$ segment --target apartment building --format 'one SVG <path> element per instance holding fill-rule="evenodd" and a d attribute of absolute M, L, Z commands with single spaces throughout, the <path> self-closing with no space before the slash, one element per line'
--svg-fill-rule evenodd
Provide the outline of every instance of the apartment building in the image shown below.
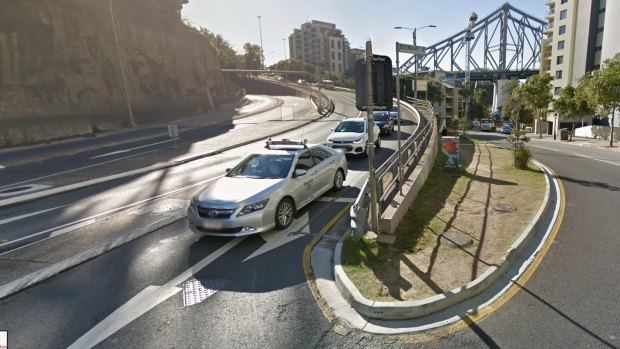
<path fill-rule="evenodd" d="M 351 54 L 351 50 L 348 42 L 340 29 L 337 29 L 335 24 L 314 20 L 301 25 L 301 29 L 294 29 L 293 33 L 289 36 L 289 49 L 291 58 L 303 61 L 311 64 L 318 65 L 321 71 L 340 74 L 344 73 L 350 63 L 348 58 Z"/>
<path fill-rule="evenodd" d="M 547 0 L 547 5 L 549 9 L 547 16 L 548 23 L 547 32 L 547 38 L 543 40 L 541 52 L 542 57 L 541 68 L 541 73 L 548 73 L 554 77 L 552 84 L 554 98 L 558 97 L 562 88 L 568 85 L 577 86 L 580 78 L 588 72 L 600 68 L 601 63 L 606 59 L 610 58 L 620 51 L 620 4 L 619 0 Z M 555 130 L 572 127 L 571 122 L 557 118 L 554 111 L 550 110 L 546 125 L 539 125 L 550 134 Z M 592 124 L 592 117 L 588 116 L 579 121 L 585 126 Z"/>

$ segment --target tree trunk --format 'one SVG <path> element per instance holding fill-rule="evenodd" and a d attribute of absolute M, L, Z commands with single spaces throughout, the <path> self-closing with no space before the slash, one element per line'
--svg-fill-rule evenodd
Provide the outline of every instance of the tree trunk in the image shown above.
<path fill-rule="evenodd" d="M 616 106 L 614 106 L 612 110 L 611 126 L 610 141 L 610 147 L 613 147 L 614 135 L 614 128 L 615 112 Z"/>
<path fill-rule="evenodd" d="M 539 139 L 542 139 L 542 126 L 540 113 L 536 113 L 538 114 L 537 116 L 539 132 Z"/>
<path fill-rule="evenodd" d="M 569 142 L 572 142 L 573 135 L 575 134 L 575 125 L 576 121 L 574 115 L 573 117 L 572 124 L 572 128 L 569 140 Z"/>

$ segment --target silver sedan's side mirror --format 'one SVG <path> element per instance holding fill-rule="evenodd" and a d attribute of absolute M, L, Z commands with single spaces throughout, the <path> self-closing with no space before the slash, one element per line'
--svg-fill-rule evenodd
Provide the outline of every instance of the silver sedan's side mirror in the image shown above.
<path fill-rule="evenodd" d="M 225 172 L 228 173 L 232 170 L 232 168 L 229 168 L 225 169 Z"/>
<path fill-rule="evenodd" d="M 307 170 L 303 169 L 297 169 L 294 171 L 294 175 L 295 179 L 297 177 L 303 176 L 307 174 Z"/>

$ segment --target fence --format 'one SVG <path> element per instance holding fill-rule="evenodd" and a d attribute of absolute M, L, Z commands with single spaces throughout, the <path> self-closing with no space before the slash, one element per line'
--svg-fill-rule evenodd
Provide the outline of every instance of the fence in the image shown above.
<path fill-rule="evenodd" d="M 431 110 L 431 116 L 430 120 L 426 120 L 419 115 L 419 125 L 415 132 L 406 140 L 401 147 L 402 173 L 404 177 L 409 174 L 414 170 L 423 154 L 431 138 L 434 125 L 436 124 L 432 105 L 426 101 L 419 101 L 416 107 L 427 108 Z M 382 204 L 392 196 L 400 186 L 398 172 L 399 169 L 398 152 L 396 152 L 385 161 L 376 171 L 378 204 Z M 363 185 L 359 194 L 350 210 L 351 224 L 351 233 L 355 238 L 359 238 L 366 232 L 369 222 L 369 217 L 370 191 L 369 180 L 366 180 Z"/>

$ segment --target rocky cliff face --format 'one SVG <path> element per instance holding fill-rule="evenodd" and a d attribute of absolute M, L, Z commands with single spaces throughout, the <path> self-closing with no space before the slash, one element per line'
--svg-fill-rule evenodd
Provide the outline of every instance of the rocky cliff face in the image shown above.
<path fill-rule="evenodd" d="M 180 114 L 208 108 L 207 83 L 215 104 L 225 103 L 236 93 L 235 88 L 226 82 L 219 69 L 214 50 L 205 37 L 182 23 L 180 13 L 184 0 L 0 0 L 0 146 L 38 141 L 89 133 L 98 129 L 119 127 L 129 123 L 127 103 L 121 75 L 121 61 L 126 77 L 129 97 L 136 123 L 164 121 Z M 118 51 L 113 28 L 112 12 L 118 37 Z"/>

